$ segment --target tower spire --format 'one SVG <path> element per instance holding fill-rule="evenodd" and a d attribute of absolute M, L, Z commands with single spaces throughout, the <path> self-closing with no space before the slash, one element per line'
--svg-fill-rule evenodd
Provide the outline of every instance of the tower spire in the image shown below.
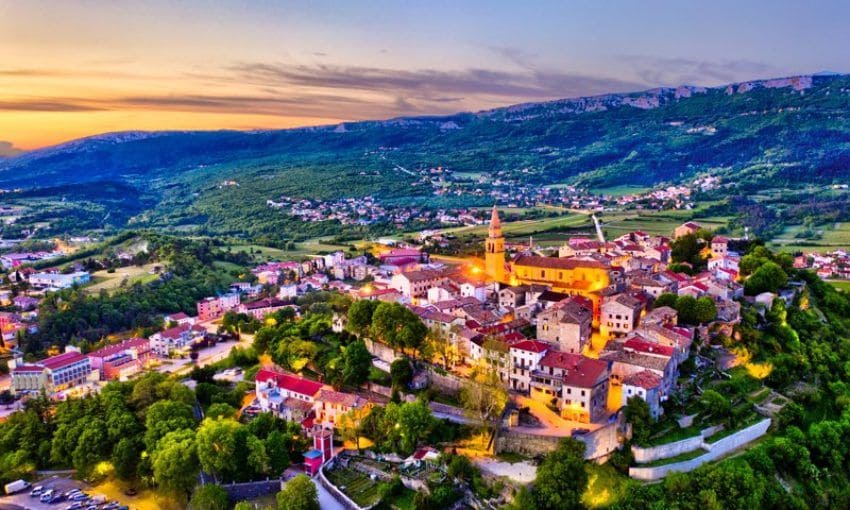
<path fill-rule="evenodd" d="M 495 204 L 494 205 L 492 211 L 489 227 L 488 229 L 489 237 L 493 238 L 497 237 L 501 237 L 501 225 L 499 216 L 497 208 Z"/>

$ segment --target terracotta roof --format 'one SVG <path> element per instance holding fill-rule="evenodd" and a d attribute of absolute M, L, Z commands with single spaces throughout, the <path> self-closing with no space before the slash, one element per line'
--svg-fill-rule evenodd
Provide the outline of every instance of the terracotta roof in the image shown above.
<path fill-rule="evenodd" d="M 550 348 L 549 344 L 540 341 L 532 340 L 525 340 L 523 341 L 511 346 L 511 349 L 513 349 L 537 353 L 540 353 L 546 351 Z"/>
<path fill-rule="evenodd" d="M 321 401 L 333 404 L 342 405 L 346 407 L 355 407 L 362 403 L 362 399 L 356 395 L 328 389 L 322 389 L 316 398 Z"/>
<path fill-rule="evenodd" d="M 290 397 L 283 400 L 282 404 L 287 407 L 291 409 L 299 410 L 303 412 L 307 413 L 312 410 L 313 406 L 314 405 L 309 402 L 295 398 Z"/>
<path fill-rule="evenodd" d="M 567 369 L 574 369 L 580 363 L 582 356 L 579 354 L 567 353 L 553 350 L 547 353 L 540 362 L 540 366 L 550 366 L 554 368 Z"/>
<path fill-rule="evenodd" d="M 628 365 L 637 366 L 648 369 L 663 372 L 670 362 L 671 357 L 662 357 L 624 349 L 624 345 L 619 342 L 612 342 L 599 357 L 600 360 L 623 363 Z"/>
<path fill-rule="evenodd" d="M 572 257 L 568 258 L 560 258 L 548 257 L 525 255 L 521 255 L 514 260 L 514 266 L 525 266 L 556 269 L 565 269 L 569 270 L 579 268 L 587 268 L 608 269 L 608 265 L 600 261 L 594 259 L 576 258 Z"/>
<path fill-rule="evenodd" d="M 672 356 L 675 351 L 673 347 L 662 345 L 633 335 L 624 342 L 624 348 L 643 353 L 660 356 Z"/>
<path fill-rule="evenodd" d="M 266 382 L 273 379 L 276 383 L 277 387 L 296 393 L 309 396 L 314 396 L 323 388 L 322 384 L 317 382 L 281 372 L 269 369 L 262 369 L 258 371 L 255 381 Z"/>
<path fill-rule="evenodd" d="M 660 376 L 648 370 L 644 370 L 627 376 L 623 381 L 623 385 L 637 386 L 648 390 L 659 387 L 662 381 Z"/>

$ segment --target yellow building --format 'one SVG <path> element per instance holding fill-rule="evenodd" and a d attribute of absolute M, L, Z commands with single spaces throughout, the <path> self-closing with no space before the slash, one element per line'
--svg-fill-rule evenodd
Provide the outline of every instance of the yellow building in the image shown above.
<path fill-rule="evenodd" d="M 506 275 L 505 242 L 501 229 L 500 221 L 497 210 L 494 204 L 490 224 L 488 230 L 488 236 L 485 241 L 485 269 L 487 274 L 499 283 L 507 283 Z"/>
<path fill-rule="evenodd" d="M 594 318 L 598 318 L 600 297 L 597 292 L 609 286 L 611 282 L 611 264 L 597 259 L 572 257 L 560 258 L 530 255 L 521 255 L 516 258 L 506 267 L 504 251 L 504 239 L 497 210 L 494 206 L 487 238 L 485 242 L 485 261 L 488 275 L 500 283 L 512 285 L 527 284 L 540 284 L 550 286 L 553 291 L 583 296 L 592 300 L 594 305 Z"/>

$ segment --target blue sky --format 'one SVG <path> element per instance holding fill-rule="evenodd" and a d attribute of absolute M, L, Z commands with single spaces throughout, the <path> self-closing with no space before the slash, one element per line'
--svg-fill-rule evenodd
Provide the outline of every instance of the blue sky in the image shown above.
<path fill-rule="evenodd" d="M 97 132 L 128 129 L 192 129 L 281 127 L 403 115 L 475 110 L 514 103 L 684 84 L 713 85 L 750 79 L 850 69 L 850 2 L 730 1 L 695 2 L 629 1 L 504 1 L 222 2 L 180 1 L 111 2 L 66 0 L 62 2 L 0 0 L 0 139 L 27 149 Z"/>

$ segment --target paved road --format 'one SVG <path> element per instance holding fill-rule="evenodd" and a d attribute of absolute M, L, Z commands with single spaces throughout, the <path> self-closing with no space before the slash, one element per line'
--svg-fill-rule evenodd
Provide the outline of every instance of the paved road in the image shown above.
<path fill-rule="evenodd" d="M 319 500 L 321 510 L 345 510 L 345 507 L 335 499 L 333 495 L 323 487 L 321 483 L 317 483 L 314 478 L 313 482 L 317 489 Z"/>

